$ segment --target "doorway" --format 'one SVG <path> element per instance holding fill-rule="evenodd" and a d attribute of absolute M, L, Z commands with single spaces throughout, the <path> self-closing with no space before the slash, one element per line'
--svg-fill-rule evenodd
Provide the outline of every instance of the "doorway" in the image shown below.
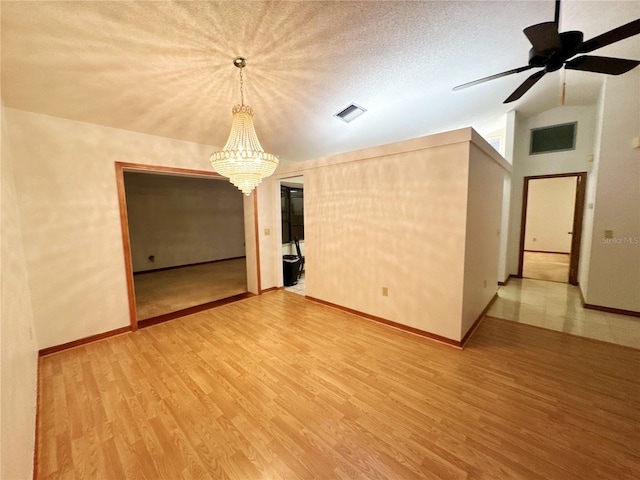
<path fill-rule="evenodd" d="M 304 214 L 304 176 L 281 179 L 280 185 L 282 256 L 283 256 L 283 283 L 285 291 L 305 295 L 306 289 Z"/>
<path fill-rule="evenodd" d="M 522 217 L 518 276 L 520 277 L 569 283 L 573 285 L 578 285 L 578 269 L 587 172 L 524 177 Z"/>
<path fill-rule="evenodd" d="M 248 296 L 247 281 L 249 266 L 246 261 L 243 199 L 234 187 L 214 173 L 166 167 L 156 167 L 133 164 L 116 163 L 116 173 L 125 259 L 131 323 L 133 329 L 179 317 Z"/>

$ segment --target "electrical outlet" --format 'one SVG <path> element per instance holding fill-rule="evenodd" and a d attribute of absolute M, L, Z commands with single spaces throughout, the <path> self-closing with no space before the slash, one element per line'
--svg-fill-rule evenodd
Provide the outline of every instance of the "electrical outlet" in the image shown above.
<path fill-rule="evenodd" d="M 382 296 L 383 296 L 387 297 L 388 295 L 388 287 L 382 287 Z"/>
<path fill-rule="evenodd" d="M 265 230 L 264 228 L 264 232 L 265 236 L 269 236 L 270 234 L 270 229 L 266 228 Z"/>

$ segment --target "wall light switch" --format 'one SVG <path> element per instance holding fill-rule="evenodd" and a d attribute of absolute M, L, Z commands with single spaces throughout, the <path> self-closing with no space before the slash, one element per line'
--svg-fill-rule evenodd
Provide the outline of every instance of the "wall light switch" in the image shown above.
<path fill-rule="evenodd" d="M 633 148 L 638 149 L 640 149 L 640 137 L 635 137 L 633 140 Z"/>
<path fill-rule="evenodd" d="M 604 233 L 604 238 L 613 238 L 613 231 L 611 230 L 605 230 Z"/>
<path fill-rule="evenodd" d="M 264 229 L 264 232 L 265 236 L 271 235 L 270 234 L 270 229 L 266 228 L 268 229 Z"/>
<path fill-rule="evenodd" d="M 382 287 L 382 296 L 388 296 L 388 287 Z"/>

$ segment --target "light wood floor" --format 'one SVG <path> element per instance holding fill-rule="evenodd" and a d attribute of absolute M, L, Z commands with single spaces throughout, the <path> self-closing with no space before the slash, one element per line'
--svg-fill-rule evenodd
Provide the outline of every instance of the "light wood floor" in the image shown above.
<path fill-rule="evenodd" d="M 305 300 L 302 296 L 281 290 L 41 358 L 37 478 L 168 479 L 188 478 L 287 479 L 623 479 L 640 478 L 640 351 L 488 317 L 484 319 L 463 351 Z"/>
<path fill-rule="evenodd" d="M 161 315 L 241 294 L 247 292 L 246 262 L 244 258 L 234 259 L 143 273 L 134 274 L 134 283 L 137 320 L 147 319 Z"/>
<path fill-rule="evenodd" d="M 550 253 L 525 251 L 523 261 L 523 277 L 528 278 L 568 283 L 569 277 L 569 266 L 570 255 L 561 253 Z"/>

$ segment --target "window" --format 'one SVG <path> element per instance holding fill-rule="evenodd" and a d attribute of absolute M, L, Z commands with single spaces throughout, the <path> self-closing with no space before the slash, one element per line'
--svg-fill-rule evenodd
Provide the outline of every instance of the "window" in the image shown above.
<path fill-rule="evenodd" d="M 296 238 L 299 240 L 304 240 L 304 195 L 302 187 L 291 187 L 282 185 L 281 188 L 281 203 L 282 225 L 282 243 L 288 243 L 293 242 Z"/>
<path fill-rule="evenodd" d="M 530 155 L 560 151 L 573 150 L 575 149 L 577 122 L 569 123 L 534 129 L 531 130 Z"/>

